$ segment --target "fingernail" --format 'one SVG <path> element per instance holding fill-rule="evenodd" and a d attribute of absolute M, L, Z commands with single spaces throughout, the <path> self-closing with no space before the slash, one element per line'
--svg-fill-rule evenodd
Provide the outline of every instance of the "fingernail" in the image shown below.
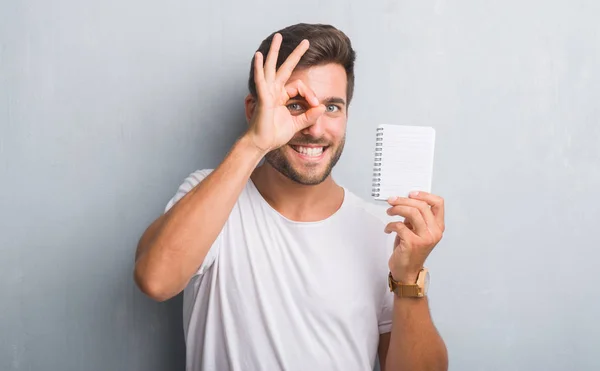
<path fill-rule="evenodd" d="M 386 211 L 386 212 L 389 216 L 392 208 L 388 208 Z"/>
<path fill-rule="evenodd" d="M 393 202 L 397 200 L 398 198 L 398 196 L 393 196 L 389 198 L 388 197 L 388 202 Z"/>
<path fill-rule="evenodd" d="M 413 197 L 415 197 L 419 195 L 419 191 L 412 191 L 414 192 L 410 192 L 410 196 Z"/>

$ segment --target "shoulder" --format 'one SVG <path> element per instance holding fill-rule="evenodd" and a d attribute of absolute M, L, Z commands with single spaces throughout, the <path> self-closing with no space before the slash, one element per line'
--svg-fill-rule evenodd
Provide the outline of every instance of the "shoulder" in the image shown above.
<path fill-rule="evenodd" d="M 392 221 L 392 217 L 387 214 L 386 211 L 389 206 L 388 204 L 384 202 L 368 201 L 362 198 L 345 188 L 345 197 L 347 197 L 347 203 L 348 211 L 353 215 L 373 224 L 374 224 L 383 229 L 388 223 Z"/>
<path fill-rule="evenodd" d="M 191 185 L 193 189 L 197 184 L 198 184 L 205 178 L 214 170 L 212 169 L 200 169 L 194 171 L 186 177 L 181 186 Z"/>
<path fill-rule="evenodd" d="M 213 169 L 200 169 L 194 171 L 187 176 L 179 186 L 176 192 L 172 197 L 167 204 L 165 208 L 165 212 L 169 210 L 174 204 L 182 198 L 195 187 L 213 171 Z"/>
<path fill-rule="evenodd" d="M 351 192 L 346 189 L 347 204 L 344 207 L 344 214 L 345 233 L 349 235 L 357 243 L 356 248 L 367 252 L 367 255 L 362 255 L 366 264 L 373 263 L 376 271 L 384 276 L 387 274 L 388 261 L 395 239 L 395 234 L 391 233 L 389 234 L 385 233 L 385 228 L 388 223 L 392 222 L 394 217 L 388 215 L 386 211 L 388 207 L 386 202 L 379 202 L 372 200 L 364 199 Z"/>

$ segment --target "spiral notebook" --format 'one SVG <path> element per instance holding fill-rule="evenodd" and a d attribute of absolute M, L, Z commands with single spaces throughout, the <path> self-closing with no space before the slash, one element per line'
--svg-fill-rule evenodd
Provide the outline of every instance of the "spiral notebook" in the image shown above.
<path fill-rule="evenodd" d="M 435 130 L 431 127 L 409 126 L 384 124 L 378 126 L 376 130 L 374 165 L 372 191 L 372 197 L 377 200 L 386 200 L 392 196 L 407 197 L 411 191 L 420 191 L 431 192 L 435 141 Z"/>

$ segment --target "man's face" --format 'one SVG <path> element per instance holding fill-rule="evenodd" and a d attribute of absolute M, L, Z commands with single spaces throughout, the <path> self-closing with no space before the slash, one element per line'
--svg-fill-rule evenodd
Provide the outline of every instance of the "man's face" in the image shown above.
<path fill-rule="evenodd" d="M 315 185 L 324 181 L 329 175 L 341 156 L 345 142 L 345 137 L 347 118 L 347 106 L 346 97 L 347 77 L 344 68 L 338 64 L 328 64 L 294 71 L 288 82 L 300 80 L 315 93 L 321 104 L 325 105 L 326 109 L 324 114 L 318 118 L 313 125 L 300 131 L 285 145 L 268 153 L 264 158 L 271 166 L 290 179 L 298 183 L 306 185 Z M 304 113 L 310 105 L 301 97 L 288 100 L 287 107 L 293 115 Z"/>

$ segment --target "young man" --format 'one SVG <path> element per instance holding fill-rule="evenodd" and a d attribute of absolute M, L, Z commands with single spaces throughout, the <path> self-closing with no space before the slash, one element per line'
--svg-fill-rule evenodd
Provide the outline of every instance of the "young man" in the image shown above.
<path fill-rule="evenodd" d="M 390 199 L 387 214 L 335 183 L 330 174 L 344 148 L 348 106 L 353 94 L 355 53 L 347 36 L 332 26 L 300 24 L 276 32 L 263 41 L 253 60 L 249 82 L 250 93 L 244 102 L 249 126 L 217 169 L 196 171 L 187 178 L 167 206 L 166 213 L 153 222 L 141 237 L 136 255 L 135 279 L 142 292 L 159 301 L 167 300 L 184 290 L 184 319 L 187 354 L 187 370 L 303 370 L 372 370 L 378 353 L 383 370 L 447 370 L 446 346 L 432 323 L 424 290 L 424 261 L 441 238 L 444 228 L 444 206 L 441 197 L 425 193 Z M 389 216 L 403 216 L 405 221 L 385 223 Z"/>

